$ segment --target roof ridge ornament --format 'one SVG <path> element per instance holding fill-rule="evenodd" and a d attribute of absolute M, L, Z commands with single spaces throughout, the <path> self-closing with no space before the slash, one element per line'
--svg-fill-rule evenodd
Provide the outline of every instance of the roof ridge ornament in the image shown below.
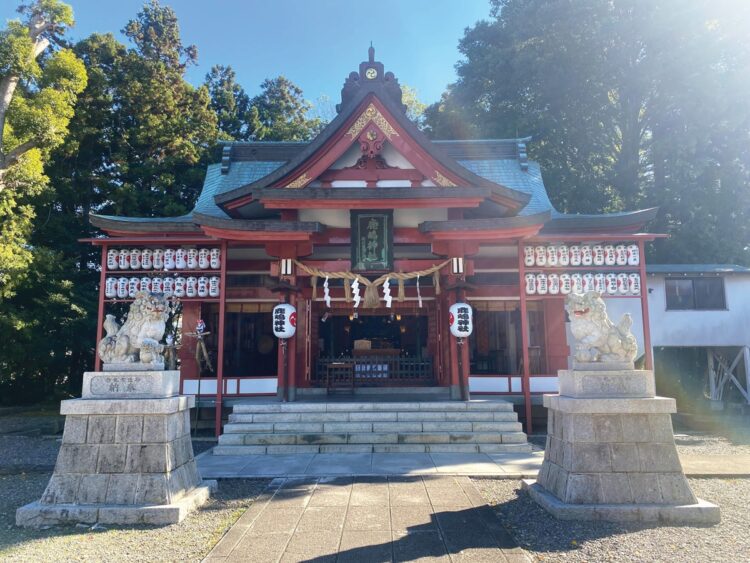
<path fill-rule="evenodd" d="M 341 103 L 336 105 L 336 110 L 339 114 L 343 107 L 362 91 L 371 91 L 391 98 L 406 114 L 406 107 L 402 102 L 402 91 L 398 81 L 393 72 L 385 72 L 383 63 L 375 60 L 375 50 L 371 42 L 368 51 L 368 60 L 360 63 L 358 72 L 351 72 L 347 78 L 341 91 Z"/>

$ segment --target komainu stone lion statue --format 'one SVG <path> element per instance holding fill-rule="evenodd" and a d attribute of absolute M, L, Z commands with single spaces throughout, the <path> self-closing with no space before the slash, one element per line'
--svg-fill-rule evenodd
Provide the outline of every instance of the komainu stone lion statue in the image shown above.
<path fill-rule="evenodd" d="M 625 313 L 617 326 L 608 318 L 605 302 L 597 291 L 590 291 L 583 294 L 572 293 L 567 296 L 565 302 L 565 308 L 569 315 L 572 333 L 575 340 L 575 348 L 574 357 L 577 362 L 632 362 L 637 354 L 637 342 L 630 330 L 632 323 L 632 317 Z"/>
<path fill-rule="evenodd" d="M 104 325 L 107 335 L 98 343 L 98 354 L 104 364 L 121 363 L 142 363 L 146 369 L 163 369 L 164 361 L 162 353 L 165 348 L 160 342 L 164 334 L 168 315 L 166 297 L 162 294 L 155 294 L 145 291 L 136 293 L 135 299 L 130 308 L 127 319 L 122 326 L 118 325 L 113 315 L 107 315 Z"/>

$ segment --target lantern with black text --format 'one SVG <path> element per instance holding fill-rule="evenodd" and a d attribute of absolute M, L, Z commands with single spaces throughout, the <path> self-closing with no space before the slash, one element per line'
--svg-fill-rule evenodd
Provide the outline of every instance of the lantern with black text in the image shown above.
<path fill-rule="evenodd" d="M 450 331 L 452 335 L 458 338 L 462 338 L 470 336 L 473 331 L 473 314 L 471 306 L 465 303 L 458 303 L 452 304 L 449 310 L 449 319 Z"/>
<path fill-rule="evenodd" d="M 275 336 L 282 339 L 287 339 L 293 337 L 296 331 L 297 313 L 295 307 L 289 304 L 279 304 L 273 308 L 273 331 Z"/>

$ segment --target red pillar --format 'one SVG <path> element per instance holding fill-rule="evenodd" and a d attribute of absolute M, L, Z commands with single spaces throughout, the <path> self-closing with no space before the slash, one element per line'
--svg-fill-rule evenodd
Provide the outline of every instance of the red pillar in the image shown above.
<path fill-rule="evenodd" d="M 520 303 L 521 332 L 523 364 L 522 383 L 522 389 L 524 398 L 526 425 L 526 434 L 532 433 L 532 410 L 530 388 L 529 342 L 528 325 L 527 306 L 525 290 L 525 266 L 523 258 L 524 254 L 523 243 L 519 240 L 518 247 L 519 291 Z"/>
<path fill-rule="evenodd" d="M 101 263 L 97 322 L 95 349 L 95 358 L 94 371 L 101 371 L 101 360 L 98 354 L 97 346 L 103 337 L 103 325 L 104 315 L 105 293 L 108 244 L 103 244 L 101 252 Z"/>
<path fill-rule="evenodd" d="M 225 321 L 226 305 L 226 271 L 228 259 L 228 246 L 226 241 L 222 241 L 221 246 L 220 294 L 218 327 L 217 373 L 216 383 L 217 387 L 215 409 L 215 434 L 217 437 L 221 434 L 221 430 L 223 399 L 223 378 L 224 356 Z"/>
<path fill-rule="evenodd" d="M 645 259 L 645 245 L 643 240 L 638 241 L 640 257 L 641 296 L 640 299 L 642 311 L 642 316 L 645 362 L 645 369 L 649 370 L 653 370 L 653 350 L 651 345 L 649 312 L 648 303 L 648 298 L 647 277 Z"/>
<path fill-rule="evenodd" d="M 197 343 L 197 339 L 193 337 L 183 337 L 178 354 L 180 362 L 180 372 L 181 380 L 196 378 L 200 376 L 198 364 L 195 357 Z M 198 320 L 201 316 L 201 306 L 200 302 L 187 301 L 189 302 L 183 302 L 182 315 L 182 320 L 183 334 L 186 332 L 194 332 Z"/>

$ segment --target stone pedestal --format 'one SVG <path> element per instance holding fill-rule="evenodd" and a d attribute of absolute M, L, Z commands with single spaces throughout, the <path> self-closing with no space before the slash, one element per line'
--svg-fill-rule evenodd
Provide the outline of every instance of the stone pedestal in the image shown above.
<path fill-rule="evenodd" d="M 168 524 L 182 521 L 189 511 L 205 502 L 215 482 L 202 482 L 194 459 L 190 434 L 189 410 L 194 404 L 194 397 L 178 396 L 179 371 L 163 371 L 117 372 L 110 371 L 84 373 L 83 398 L 61 402 L 61 414 L 66 415 L 65 429 L 53 476 L 40 500 L 17 509 L 16 525 L 35 528 L 66 523 L 138 524 Z"/>
<path fill-rule="evenodd" d="M 542 506 L 559 519 L 621 521 L 650 521 L 668 523 L 719 523 L 719 507 L 695 498 L 683 473 L 675 445 L 670 414 L 677 411 L 674 399 L 655 396 L 653 372 L 641 370 L 618 370 L 604 364 L 599 370 L 565 370 L 560 372 L 560 395 L 544 395 L 544 404 L 548 409 L 548 433 L 544 461 L 536 482 L 526 480 L 525 485 L 531 496 Z"/>

